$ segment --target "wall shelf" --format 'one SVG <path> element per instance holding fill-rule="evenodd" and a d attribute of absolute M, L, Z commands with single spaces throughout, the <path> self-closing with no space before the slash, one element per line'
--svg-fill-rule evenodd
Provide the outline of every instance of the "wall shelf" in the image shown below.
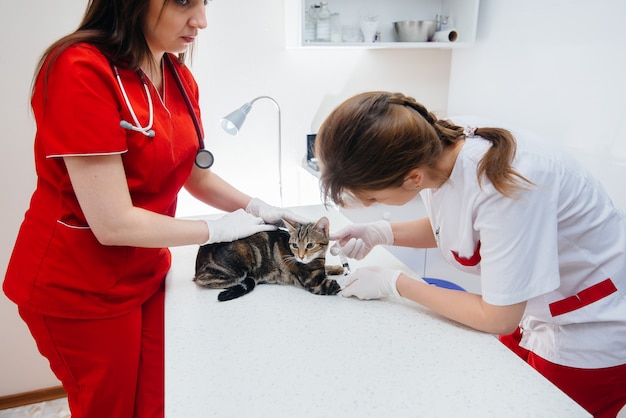
<path fill-rule="evenodd" d="M 474 44 L 477 27 L 479 0 L 388 0 L 384 2 L 372 0 L 328 0 L 328 5 L 332 12 L 337 12 L 340 16 L 342 27 L 350 26 L 358 26 L 359 16 L 365 13 L 378 16 L 379 26 L 382 42 L 304 42 L 304 29 L 305 13 L 316 0 L 285 0 L 285 15 L 286 47 L 306 50 L 335 49 L 451 49 L 468 47 Z M 436 14 L 453 17 L 455 24 L 455 29 L 458 33 L 458 40 L 454 42 L 395 42 L 393 32 L 393 22 L 401 20 L 435 20 Z"/>
<path fill-rule="evenodd" d="M 312 43 L 307 43 L 297 48 L 314 50 L 331 49 L 360 49 L 364 50 L 389 49 L 446 49 L 471 47 L 474 43 L 464 42 L 445 43 L 441 42 L 382 42 L 366 44 L 364 43 L 353 43 L 343 42 L 339 43 L 323 42 L 310 42 Z"/>

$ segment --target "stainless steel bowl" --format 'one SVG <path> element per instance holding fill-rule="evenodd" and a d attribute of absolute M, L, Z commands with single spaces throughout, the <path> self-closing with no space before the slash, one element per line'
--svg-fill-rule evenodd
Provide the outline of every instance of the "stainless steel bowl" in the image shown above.
<path fill-rule="evenodd" d="M 426 42 L 431 40 L 436 30 L 436 22 L 429 20 L 406 20 L 404 21 L 399 21 L 393 22 L 394 34 L 397 42 Z"/>

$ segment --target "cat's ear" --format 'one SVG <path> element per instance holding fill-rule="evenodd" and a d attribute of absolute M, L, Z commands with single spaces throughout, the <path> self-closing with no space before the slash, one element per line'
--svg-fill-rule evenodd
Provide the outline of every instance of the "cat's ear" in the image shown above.
<path fill-rule="evenodd" d="M 288 230 L 291 233 L 297 229 L 298 228 L 298 224 L 294 222 L 283 218 L 282 220 L 285 226 Z"/>
<path fill-rule="evenodd" d="M 317 221 L 315 225 L 315 229 L 321 231 L 326 235 L 330 234 L 329 233 L 329 219 L 326 217 L 322 217 Z"/>

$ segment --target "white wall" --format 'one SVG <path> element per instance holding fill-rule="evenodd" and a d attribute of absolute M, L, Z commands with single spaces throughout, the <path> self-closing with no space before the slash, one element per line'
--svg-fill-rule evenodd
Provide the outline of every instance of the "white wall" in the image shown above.
<path fill-rule="evenodd" d="M 433 109 L 443 112 L 447 108 L 450 51 L 371 51 L 365 50 L 327 51 L 285 50 L 283 0 L 250 1 L 240 0 L 215 0 L 209 4 L 208 17 L 209 28 L 202 32 L 192 68 L 201 88 L 201 102 L 207 145 L 216 155 L 215 171 L 247 192 L 277 203 L 276 111 L 270 101 L 257 101 L 239 137 L 232 138 L 221 132 L 218 126 L 219 118 L 257 95 L 271 95 L 281 104 L 283 121 L 284 200 L 287 206 L 299 203 L 298 167 L 305 153 L 305 135 L 316 130 L 321 120 L 334 105 L 356 92 L 374 89 L 400 90 L 412 94 Z M 0 92 L 0 123 L 4 130 L 0 138 L 5 159 L 0 166 L 0 188 L 2 196 L 2 216 L 0 220 L 0 273 L 5 270 L 17 231 L 35 184 L 32 145 L 34 127 L 28 103 L 31 77 L 39 56 L 52 41 L 75 28 L 83 13 L 87 0 L 37 0 L 9 1 L 1 0 L 0 5 Z M 44 358 L 40 357 L 26 328 L 18 317 L 15 306 L 0 293 L 0 396 L 58 385 Z M 179 215 L 207 212 L 209 208 L 192 206 L 184 195 Z"/>
<path fill-rule="evenodd" d="M 624 181 L 626 177 L 626 131 L 623 126 L 626 112 L 626 3 L 621 0 L 559 0 L 553 1 L 531 0 L 521 2 L 494 0 L 482 0 L 480 6 L 477 44 L 474 48 L 453 51 L 449 97 L 449 114 L 476 114 L 508 122 L 544 135 L 565 145 L 597 175 L 620 207 L 626 208 Z"/>
<path fill-rule="evenodd" d="M 74 29 L 84 10 L 85 0 L 26 0 L 17 2 L 1 0 L 0 5 L 0 84 L 0 125 L 2 129 L 0 140 L 4 158 L 0 166 L 0 189 L 3 214 L 0 218 L 0 271 L 3 277 L 14 240 L 36 182 L 33 158 L 33 136 L 35 131 L 29 106 L 29 92 L 32 75 L 40 55 L 51 42 Z M 58 381 L 49 370 L 47 360 L 40 356 L 26 327 L 18 316 L 16 307 L 0 291 L 0 396 L 58 385 Z"/>

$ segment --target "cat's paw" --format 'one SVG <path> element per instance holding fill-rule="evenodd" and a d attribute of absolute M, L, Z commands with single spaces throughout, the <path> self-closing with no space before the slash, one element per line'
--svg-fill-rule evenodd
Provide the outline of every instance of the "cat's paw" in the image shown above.
<path fill-rule="evenodd" d="M 331 283 L 329 286 L 329 291 L 328 295 L 335 295 L 337 294 L 341 291 L 341 287 L 339 283 L 335 280 L 329 280 Z M 342 268 L 342 274 L 343 272 L 343 266 Z"/>
<path fill-rule="evenodd" d="M 332 279 L 327 279 L 323 280 L 320 284 L 308 290 L 312 293 L 320 295 L 336 295 L 342 289 L 338 282 Z"/>

